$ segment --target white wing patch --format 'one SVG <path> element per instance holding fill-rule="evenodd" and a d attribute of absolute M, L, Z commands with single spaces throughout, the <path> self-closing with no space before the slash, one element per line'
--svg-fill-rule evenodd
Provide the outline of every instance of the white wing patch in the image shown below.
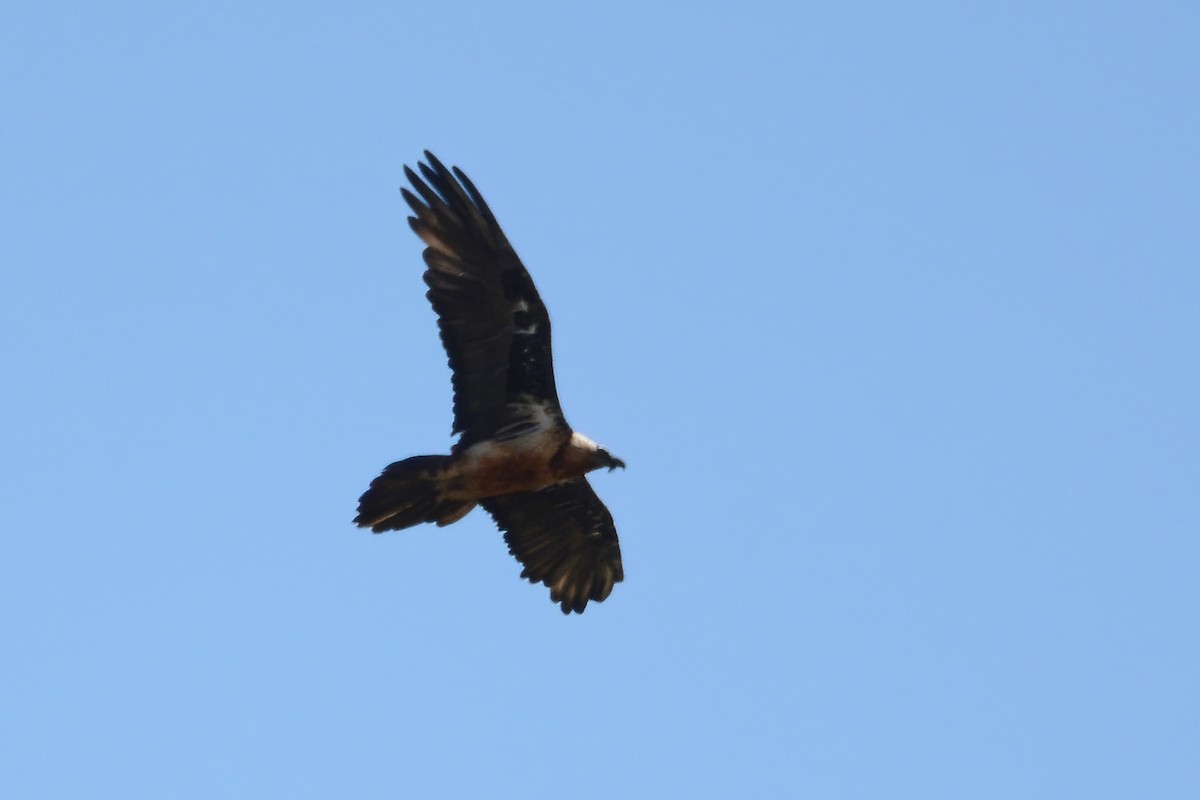
<path fill-rule="evenodd" d="M 525 315 L 528 320 L 528 324 L 524 326 L 518 326 L 514 324 L 514 335 L 529 336 L 534 335 L 538 329 L 538 325 L 533 319 L 533 315 L 529 313 L 531 308 L 524 298 L 518 298 L 512 305 L 512 312 L 515 324 L 516 318 L 521 315 Z"/>

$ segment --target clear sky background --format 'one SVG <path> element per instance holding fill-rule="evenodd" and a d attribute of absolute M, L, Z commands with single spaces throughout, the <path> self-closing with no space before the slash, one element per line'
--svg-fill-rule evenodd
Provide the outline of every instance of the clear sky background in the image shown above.
<path fill-rule="evenodd" d="M 0 794 L 7 798 L 404 798 L 449 797 L 1200 798 L 1200 8 L 1194 3 L 5 3 L 0 14 L 0 484 L 1 490 Z M 390 460 L 449 450 L 450 382 L 398 187 L 425 147 L 465 169 L 483 191 L 536 280 L 554 320 L 559 390 L 570 421 L 630 464 L 593 481 L 618 523 L 627 577 L 606 602 L 568 619 L 520 574 L 489 518 L 479 510 L 457 525 L 373 536 L 350 525 L 359 493 Z"/>

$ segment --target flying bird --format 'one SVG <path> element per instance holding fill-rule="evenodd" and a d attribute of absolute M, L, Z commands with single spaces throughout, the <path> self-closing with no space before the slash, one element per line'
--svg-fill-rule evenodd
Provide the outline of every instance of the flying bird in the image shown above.
<path fill-rule="evenodd" d="M 521 577 L 547 586 L 564 613 L 582 612 L 589 601 L 603 602 L 624 575 L 614 520 L 585 477 L 592 469 L 625 467 L 625 463 L 569 426 L 558 401 L 553 370 L 550 319 L 531 278 L 478 190 L 460 169 L 449 170 L 427 150 L 419 175 L 406 166 L 405 174 L 416 193 L 400 189 L 413 214 L 408 223 L 424 243 L 425 281 L 452 372 L 454 418 L 452 435 L 462 434 L 449 455 L 414 456 L 387 466 L 360 498 L 355 524 L 379 532 L 403 529 L 426 522 L 449 526 L 479 505 L 492 515 L 512 554 L 524 567 Z"/>

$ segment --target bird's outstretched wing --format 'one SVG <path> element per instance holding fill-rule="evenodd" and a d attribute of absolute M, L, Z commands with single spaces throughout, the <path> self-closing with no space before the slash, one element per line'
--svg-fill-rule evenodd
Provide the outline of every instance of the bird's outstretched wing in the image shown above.
<path fill-rule="evenodd" d="M 510 551 L 524 566 L 521 576 L 535 583 L 541 582 L 550 588 L 552 601 L 560 603 L 563 613 L 582 612 L 590 599 L 599 602 L 608 597 L 615 583 L 622 581 L 624 576 L 618 540 L 612 517 L 586 479 L 581 478 L 537 491 L 490 498 L 480 501 L 503 532 Z"/>
<path fill-rule="evenodd" d="M 425 243 L 427 296 L 438 316 L 441 337 L 454 376 L 454 433 L 464 433 L 461 446 L 499 435 L 519 433 L 526 422 L 541 418 L 562 419 L 553 373 L 549 316 L 531 279 L 480 193 L 460 169 L 449 170 L 428 151 L 424 152 L 428 164 L 419 162 L 420 176 L 406 166 L 405 173 L 417 194 L 402 188 L 401 192 L 415 214 L 409 218 L 410 226 Z"/>

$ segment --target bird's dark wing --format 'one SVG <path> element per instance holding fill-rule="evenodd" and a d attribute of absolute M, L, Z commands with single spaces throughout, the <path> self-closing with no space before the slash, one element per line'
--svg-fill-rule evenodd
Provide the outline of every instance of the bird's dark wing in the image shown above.
<path fill-rule="evenodd" d="M 531 279 L 480 193 L 460 169 L 449 170 L 426 150 L 427 164 L 419 162 L 420 176 L 406 166 L 404 172 L 418 195 L 402 188 L 402 194 L 414 212 L 409 224 L 425 244 L 427 295 L 438 316 L 441 337 L 454 376 L 454 433 L 464 433 L 462 446 L 508 432 L 518 433 L 535 409 L 561 421 L 553 372 L 549 316 Z"/>
<path fill-rule="evenodd" d="M 612 517 L 586 479 L 581 478 L 538 491 L 488 498 L 480 502 L 503 532 L 510 551 L 524 566 L 521 576 L 535 583 L 541 582 L 550 588 L 552 601 L 560 603 L 563 613 L 582 612 L 590 599 L 599 602 L 608 597 L 615 583 L 623 581 L 623 570 L 618 540 Z"/>

